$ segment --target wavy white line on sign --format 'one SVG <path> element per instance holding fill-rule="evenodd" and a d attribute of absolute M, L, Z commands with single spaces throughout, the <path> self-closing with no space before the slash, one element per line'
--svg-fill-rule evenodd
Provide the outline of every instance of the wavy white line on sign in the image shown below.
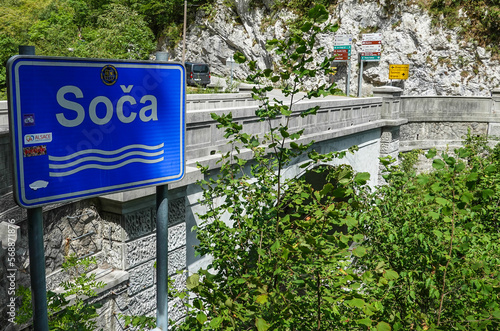
<path fill-rule="evenodd" d="M 145 159 L 137 158 L 130 159 L 118 164 L 114 165 L 87 164 L 72 170 L 64 172 L 49 172 L 49 177 L 62 177 L 71 175 L 86 169 L 95 169 L 110 170 L 119 168 L 131 163 L 144 163 L 151 164 L 161 162 L 164 160 L 164 157 L 160 157 L 162 158 L 149 160 Z"/>
<path fill-rule="evenodd" d="M 49 156 L 49 161 L 67 161 L 81 155 L 88 154 L 114 155 L 118 154 L 126 150 L 135 148 L 149 150 L 155 150 L 164 147 L 164 143 L 154 146 L 143 145 L 141 144 L 136 144 L 125 146 L 116 150 L 110 151 L 95 149 L 90 149 L 84 150 L 65 156 Z"/>
<path fill-rule="evenodd" d="M 112 158 L 107 158 L 95 156 L 90 156 L 81 158 L 72 162 L 59 164 L 49 164 L 49 168 L 54 169 L 62 169 L 71 167 L 84 162 L 91 161 L 95 161 L 108 163 L 118 161 L 126 158 L 130 156 L 137 156 L 154 157 L 165 153 L 162 149 L 161 151 L 151 153 L 138 151 L 131 152 Z"/>

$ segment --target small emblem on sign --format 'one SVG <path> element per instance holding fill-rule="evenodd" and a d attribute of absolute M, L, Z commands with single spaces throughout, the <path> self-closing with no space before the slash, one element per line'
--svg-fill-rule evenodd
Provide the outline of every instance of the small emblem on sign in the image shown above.
<path fill-rule="evenodd" d="M 106 65 L 102 68 L 101 73 L 101 79 L 105 85 L 112 85 L 117 81 L 118 75 L 117 69 L 114 66 L 110 65 Z"/>
<path fill-rule="evenodd" d="M 41 188 L 45 188 L 47 187 L 49 183 L 47 181 L 41 180 L 37 180 L 29 185 L 30 188 L 35 191 Z"/>
<path fill-rule="evenodd" d="M 24 136 L 24 143 L 27 144 L 34 144 L 47 143 L 52 141 L 52 134 L 50 131 L 49 133 L 29 134 Z"/>
<path fill-rule="evenodd" d="M 45 155 L 47 154 L 47 149 L 46 145 L 41 145 L 37 146 L 27 147 L 23 148 L 23 153 L 24 157 L 29 157 Z"/>
<path fill-rule="evenodd" d="M 34 114 L 24 114 L 23 117 L 23 126 L 34 126 L 35 124 L 35 119 Z"/>

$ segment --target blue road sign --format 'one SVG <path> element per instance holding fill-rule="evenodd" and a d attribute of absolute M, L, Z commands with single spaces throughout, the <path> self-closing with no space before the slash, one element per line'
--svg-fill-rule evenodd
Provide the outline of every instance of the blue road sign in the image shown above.
<path fill-rule="evenodd" d="M 375 62 L 380 61 L 381 56 L 361 56 L 361 61 L 369 62 L 371 61 Z"/>
<path fill-rule="evenodd" d="M 9 91 L 10 127 L 14 164 L 14 190 L 16 202 L 23 207 L 35 207 L 51 203 L 77 199 L 148 186 L 161 185 L 182 179 L 185 171 L 185 70 L 182 64 L 147 61 L 130 61 L 29 56 L 13 56 L 7 63 Z"/>

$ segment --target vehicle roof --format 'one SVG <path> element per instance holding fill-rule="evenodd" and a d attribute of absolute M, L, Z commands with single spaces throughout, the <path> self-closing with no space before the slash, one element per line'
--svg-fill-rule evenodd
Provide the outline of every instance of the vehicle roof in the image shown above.
<path fill-rule="evenodd" d="M 193 62 L 185 62 L 185 64 L 200 65 L 207 65 L 207 66 L 209 65 L 205 63 Z"/>

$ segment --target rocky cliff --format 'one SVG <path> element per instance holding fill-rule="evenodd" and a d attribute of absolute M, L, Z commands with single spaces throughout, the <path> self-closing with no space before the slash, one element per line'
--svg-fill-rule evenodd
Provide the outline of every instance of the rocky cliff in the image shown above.
<path fill-rule="evenodd" d="M 354 37 L 352 53 L 350 87 L 351 95 L 356 94 L 358 84 L 359 64 L 357 60 L 361 47 L 361 34 L 368 32 L 381 32 L 383 45 L 381 61 L 364 64 L 362 96 L 371 95 L 373 87 L 392 84 L 388 78 L 389 64 L 410 64 L 410 78 L 405 81 L 393 81 L 392 85 L 403 87 L 406 95 L 443 95 L 488 96 L 492 88 L 500 87 L 500 61 L 483 48 L 460 37 L 456 31 L 434 26 L 430 15 L 416 4 L 407 4 L 405 0 L 397 3 L 390 13 L 384 7 L 384 0 L 374 1 L 342 0 L 330 8 L 332 22 L 338 22 L 340 27 L 336 34 L 350 34 Z M 272 10 L 272 0 L 266 0 L 256 7 L 254 0 L 235 0 L 232 6 L 228 6 L 228 1 L 217 0 L 210 12 L 198 10 L 195 21 L 188 26 L 186 60 L 208 62 L 214 74 L 228 77 L 230 69 L 225 65 L 227 57 L 232 57 L 235 51 L 240 51 L 253 60 L 257 60 L 260 68 L 271 68 L 274 60 L 265 49 L 265 40 L 275 38 L 282 38 L 287 34 L 289 20 L 294 18 L 294 14 L 285 10 Z M 333 78 L 340 88 L 345 89 L 347 67 L 343 64 L 337 64 L 338 72 Z M 323 36 L 322 43 L 328 50 L 333 51 L 334 34 Z M 234 71 L 236 79 L 244 79 L 248 74 L 246 67 L 242 66 Z M 182 44 L 170 53 L 179 61 L 182 53 Z"/>

